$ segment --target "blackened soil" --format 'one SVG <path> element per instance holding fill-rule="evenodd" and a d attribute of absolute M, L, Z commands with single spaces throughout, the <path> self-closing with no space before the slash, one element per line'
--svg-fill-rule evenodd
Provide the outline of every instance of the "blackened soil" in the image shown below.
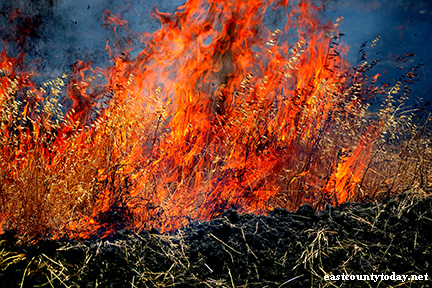
<path fill-rule="evenodd" d="M 220 218 L 206 222 L 198 221 L 172 233 L 160 234 L 155 230 L 138 234 L 123 230 L 103 240 L 67 241 L 42 241 L 32 245 L 18 245 L 16 240 L 4 234 L 0 247 L 0 287 L 128 287 L 432 287 L 432 197 L 415 197 L 406 195 L 369 204 L 347 203 L 337 208 L 328 205 L 323 211 L 315 212 L 310 205 L 303 205 L 296 213 L 278 209 L 265 216 L 246 214 L 241 215 L 232 210 L 225 211 Z M 325 275 L 373 275 L 383 275 L 384 279 L 371 280 L 325 281 Z M 424 280 L 392 281 L 398 275 L 420 275 Z"/>

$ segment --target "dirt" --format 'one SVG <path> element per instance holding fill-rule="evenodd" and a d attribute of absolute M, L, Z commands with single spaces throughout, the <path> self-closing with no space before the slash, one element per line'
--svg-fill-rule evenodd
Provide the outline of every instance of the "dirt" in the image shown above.
<path fill-rule="evenodd" d="M 363 204 L 357 203 L 345 203 L 339 207 L 328 206 L 317 213 L 310 205 L 302 205 L 296 213 L 278 208 L 267 215 L 240 214 L 233 210 L 226 210 L 220 218 L 209 221 L 197 221 L 179 230 L 161 234 L 155 229 L 148 232 L 137 233 L 125 230 L 119 231 L 105 239 L 42 241 L 32 244 L 21 244 L 10 232 L 2 235 L 0 247 L 0 287 L 78 287 L 397 287 L 432 287 L 432 196 L 422 196 L 402 195 L 396 198 L 387 198 L 377 202 Z M 327 281 L 324 277 L 343 275 L 373 275 L 420 275 L 424 279 L 419 281 L 365 280 Z"/>

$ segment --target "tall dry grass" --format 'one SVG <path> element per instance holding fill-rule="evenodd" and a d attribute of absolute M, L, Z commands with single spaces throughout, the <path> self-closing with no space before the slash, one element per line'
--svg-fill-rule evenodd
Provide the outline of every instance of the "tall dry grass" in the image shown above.
<path fill-rule="evenodd" d="M 3 230 L 16 232 L 22 239 L 30 240 L 45 237 L 87 237 L 93 234 L 101 236 L 116 229 L 128 228 L 139 230 L 154 227 L 165 229 L 175 228 L 195 219 L 214 217 L 227 208 L 235 208 L 241 211 L 261 212 L 278 207 L 294 209 L 307 202 L 319 208 L 328 203 L 335 204 L 348 200 L 373 200 L 416 187 L 430 192 L 431 164 L 432 159 L 430 117 L 404 105 L 411 82 L 400 81 L 392 85 L 380 85 L 368 75 L 376 62 L 364 62 L 346 73 L 339 84 L 322 82 L 308 104 L 297 102 L 295 96 L 277 103 L 255 93 L 253 81 L 246 76 L 236 94 L 236 103 L 221 116 L 215 116 L 211 130 L 200 130 L 184 119 L 186 143 L 175 142 L 171 135 L 177 131 L 168 125 L 173 116 L 158 95 L 158 89 L 144 99 L 130 88 L 134 85 L 133 74 L 127 82 L 105 90 L 91 108 L 88 118 L 79 117 L 80 106 L 63 107 L 68 89 L 86 89 L 92 86 L 92 78 L 81 78 L 73 83 L 67 76 L 45 83 L 36 89 L 27 76 L 16 72 L 13 67 L 3 66 L 1 73 L 0 108 L 0 213 Z M 288 108 L 297 113 L 289 133 L 270 124 L 281 110 Z M 368 103 L 374 96 L 383 98 L 381 107 L 372 113 Z M 234 152 L 240 152 L 241 157 L 236 167 L 226 167 Z M 228 190 L 228 180 L 234 182 L 235 194 Z M 415 65 L 407 74 L 408 79 L 414 79 Z M 259 170 L 262 165 L 274 165 L 273 170 Z M 173 157 L 179 157 L 184 163 L 176 164 Z M 328 112 L 328 101 L 332 101 L 332 110 Z M 216 104 L 224 105 L 222 98 Z M 298 93 L 313 93 L 306 90 Z"/>

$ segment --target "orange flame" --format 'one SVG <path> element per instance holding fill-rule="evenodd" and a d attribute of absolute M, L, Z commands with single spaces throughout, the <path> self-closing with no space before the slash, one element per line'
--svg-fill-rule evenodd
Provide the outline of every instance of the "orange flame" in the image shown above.
<path fill-rule="evenodd" d="M 278 206 L 292 208 L 318 192 L 338 203 L 348 200 L 358 185 L 378 127 L 373 128 L 362 137 L 357 135 L 337 138 L 348 131 L 364 111 L 362 99 L 350 92 L 350 83 L 357 80 L 347 74 L 348 64 L 342 57 L 346 49 L 336 43 L 339 34 L 331 23 L 321 23 L 317 14 L 319 8 L 306 1 L 251 1 L 190 0 L 173 14 L 152 10 L 152 15 L 159 19 L 162 27 L 154 33 L 140 35 L 147 47 L 132 59 L 130 49 L 108 48 L 114 64 L 104 71 L 93 71 L 88 62 L 78 62 L 67 86 L 67 94 L 70 107 L 63 122 L 55 130 L 51 147 L 44 147 L 45 169 L 58 171 L 79 161 L 89 163 L 81 177 L 89 182 L 84 194 L 91 206 L 91 211 L 84 207 L 62 223 L 65 227 L 53 233 L 54 237 L 66 236 L 84 238 L 96 233 L 101 236 L 111 233 L 120 226 L 139 230 L 151 227 L 167 230 L 179 227 L 195 219 L 211 219 L 230 207 L 245 212 L 264 213 Z M 35 151 L 40 143 L 29 140 L 10 164 L 16 165 L 19 157 L 28 158 L 26 151 Z M 105 22 L 127 29 L 127 23 L 107 11 L 104 16 Z M 7 77 L 1 77 L 2 82 L 14 77 L 4 52 L 0 68 Z M 105 86 L 89 81 L 93 73 L 104 73 L 106 80 Z M 32 129 L 33 137 L 41 137 L 44 124 L 36 121 Z M 23 114 L 37 116 L 35 105 L 25 106 Z M 338 154 L 328 147 L 352 148 L 352 152 Z M 269 17 L 274 17 L 280 24 L 270 29 Z M 303 192 L 294 199 L 289 199 L 296 188 Z M 21 170 L 10 168 L 13 180 Z M 3 155 L 13 153 L 4 148 Z M 69 177 L 60 173 L 59 180 Z"/>

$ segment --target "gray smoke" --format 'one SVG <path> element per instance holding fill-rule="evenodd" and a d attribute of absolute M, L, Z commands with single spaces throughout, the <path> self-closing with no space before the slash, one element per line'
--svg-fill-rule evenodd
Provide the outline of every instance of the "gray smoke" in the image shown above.
<path fill-rule="evenodd" d="M 125 0 L 121 1 L 113 0 L 3 0 L 0 5 L 0 38 L 14 44 L 12 50 L 24 50 L 28 55 L 28 59 L 36 63 L 39 71 L 53 78 L 71 70 L 74 63 L 79 60 L 91 60 L 94 66 L 104 67 L 109 64 L 109 57 L 105 49 L 107 41 L 116 43 L 112 25 L 104 26 L 103 12 L 107 10 L 127 21 L 130 30 L 136 33 L 156 31 L 161 25 L 149 15 L 151 8 L 156 5 L 161 12 L 174 12 L 177 6 L 184 4 L 184 0 Z M 432 72 L 432 56 L 429 52 L 432 42 L 432 1 L 428 0 L 325 0 L 326 5 L 322 17 L 334 21 L 341 16 L 345 19 L 341 22 L 341 32 L 345 35 L 341 40 L 350 47 L 348 58 L 352 65 L 356 64 L 360 45 L 366 41 L 371 44 L 378 36 L 382 36 L 373 49 L 366 49 L 368 60 L 381 59 L 380 65 L 375 68 L 374 73 L 385 74 L 380 81 L 387 82 L 396 82 L 404 71 L 395 68 L 394 59 L 407 53 L 412 52 L 417 56 L 403 68 L 407 69 L 414 64 L 422 62 L 424 66 L 419 73 L 420 81 L 414 85 L 413 97 L 431 98 L 432 86 L 428 81 Z M 17 44 L 13 34 L 6 28 L 12 23 L 8 20 L 14 8 L 18 8 L 27 20 L 17 20 L 11 24 L 20 26 L 32 25 L 26 40 Z M 132 52 L 132 56 L 145 46 L 135 34 L 126 32 L 118 27 L 118 36 L 123 42 L 132 41 L 135 48 Z M 323 1 L 314 0 L 319 4 Z"/>
<path fill-rule="evenodd" d="M 0 37 L 8 43 L 7 49 L 11 55 L 20 51 L 25 52 L 29 61 L 36 62 L 39 72 L 55 77 L 62 73 L 68 72 L 72 69 L 72 65 L 79 60 L 91 60 L 94 66 L 106 66 L 109 62 L 109 56 L 106 50 L 107 41 L 113 46 L 116 41 L 113 25 L 104 25 L 103 17 L 104 11 L 109 10 L 112 15 L 117 15 L 128 22 L 128 30 L 136 32 L 125 32 L 123 28 L 117 27 L 117 36 L 123 44 L 131 40 L 138 49 L 143 47 L 143 43 L 139 43 L 136 33 L 154 31 L 160 27 L 159 23 L 150 16 L 150 10 L 155 3 L 150 1 L 132 0 L 121 1 L 111 0 L 94 1 L 88 0 L 4 0 L 0 5 L 0 24 L 1 28 Z M 167 11 L 173 12 L 176 6 L 170 1 L 158 1 L 158 5 Z M 31 30 L 30 34 L 25 36 L 25 43 L 17 44 L 16 36 L 27 28 Z M 15 9 L 19 10 L 20 16 L 13 21 L 9 20 Z M 0 44 L 0 49 L 4 45 Z"/>
<path fill-rule="evenodd" d="M 414 105 L 418 98 L 423 98 L 424 102 L 432 100 L 432 83 L 430 82 L 432 74 L 432 54 L 429 52 L 432 46 L 432 1 L 426 0 L 332 0 L 327 7 L 325 15 L 333 20 L 340 16 L 345 17 L 341 24 L 341 32 L 345 34 L 342 41 L 349 45 L 350 50 L 348 58 L 353 66 L 357 62 L 359 48 L 363 42 L 367 41 L 368 47 L 376 37 L 381 37 L 375 47 L 366 49 L 369 63 L 378 58 L 382 61 L 372 72 L 382 74 L 381 83 L 389 82 L 391 84 L 399 80 L 400 76 L 417 64 L 422 63 L 424 67 L 417 71 L 419 81 L 413 84 L 410 104 Z M 394 59 L 409 53 L 414 53 L 416 57 L 412 57 L 409 63 L 400 63 L 405 69 L 396 68 Z"/>

